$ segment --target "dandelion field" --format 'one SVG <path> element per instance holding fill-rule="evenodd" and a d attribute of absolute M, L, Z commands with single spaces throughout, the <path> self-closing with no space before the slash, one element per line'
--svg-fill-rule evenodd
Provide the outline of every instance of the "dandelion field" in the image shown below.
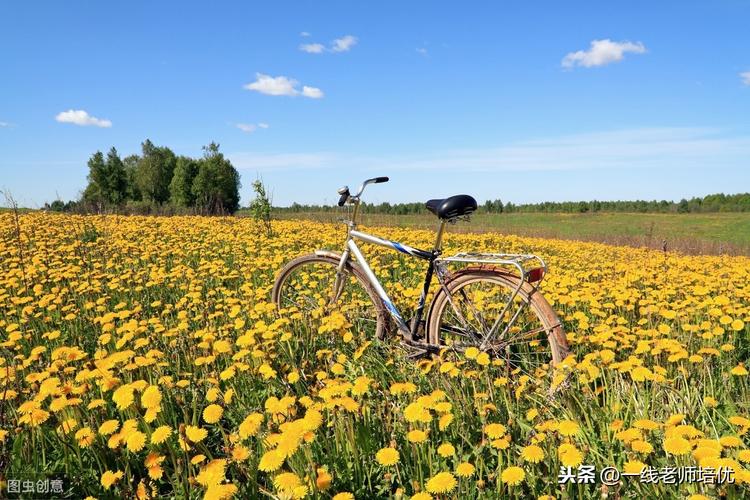
<path fill-rule="evenodd" d="M 750 259 L 742 257 L 693 256 L 589 243 L 482 234 L 447 234 L 445 253 L 463 250 L 537 253 L 551 268 L 541 288 L 563 322 L 572 353 L 561 365 L 532 377 L 510 373 L 486 355 L 469 351 L 464 358 L 409 360 L 395 341 L 367 339 L 336 312 L 305 320 L 293 311 L 278 311 L 268 298 L 276 273 L 288 260 L 319 248 L 340 251 L 345 235 L 343 226 L 301 221 L 275 221 L 271 238 L 253 220 L 242 218 L 75 216 L 34 213 L 0 215 L 0 475 L 3 493 L 11 478 L 63 477 L 69 498 L 379 498 L 691 498 L 746 498 L 750 493 L 750 395 L 747 366 L 750 355 Z M 623 477 L 619 485 L 558 484 L 559 469 L 584 464 L 638 473 L 645 467 L 731 467 L 735 484 L 667 484 L 638 482 L 638 477 Z M 409 311 L 419 296 L 425 263 L 369 245 L 362 249 L 399 309 Z M 429 248 L 435 235 L 427 230 L 381 229 L 374 232 L 419 248 Z"/>

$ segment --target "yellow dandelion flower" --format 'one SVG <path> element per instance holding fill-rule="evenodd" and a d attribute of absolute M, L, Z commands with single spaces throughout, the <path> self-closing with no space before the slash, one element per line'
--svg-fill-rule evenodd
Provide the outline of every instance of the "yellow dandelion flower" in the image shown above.
<path fill-rule="evenodd" d="M 583 454 L 573 445 L 569 443 L 563 443 L 558 448 L 558 456 L 562 464 L 567 467 L 576 467 L 582 463 L 583 459 Z"/>
<path fill-rule="evenodd" d="M 502 481 L 510 486 L 514 486 L 520 484 L 524 480 L 525 476 L 525 471 L 520 467 L 515 466 L 511 466 L 502 471 L 501 477 Z"/>
<path fill-rule="evenodd" d="M 261 458 L 258 466 L 259 470 L 266 472 L 273 472 L 279 469 L 283 463 L 285 459 L 285 455 L 281 453 L 276 450 L 270 450 L 265 453 Z"/>
<path fill-rule="evenodd" d="M 75 433 L 75 438 L 78 442 L 79 446 L 83 448 L 90 446 L 94 439 L 94 434 L 92 430 L 88 427 L 83 427 Z"/>
<path fill-rule="evenodd" d="M 623 467 L 623 472 L 629 474 L 640 474 L 646 466 L 646 464 L 640 461 L 634 460 L 630 460 L 625 463 Z"/>
<path fill-rule="evenodd" d="M 264 417 L 261 413 L 252 413 L 245 418 L 239 427 L 239 434 L 242 439 L 246 439 L 249 437 L 255 436 L 259 430 Z"/>
<path fill-rule="evenodd" d="M 204 496 L 204 500 L 227 500 L 233 498 L 236 494 L 238 490 L 237 486 L 232 483 L 223 483 L 221 484 L 210 484 L 207 488 Z"/>
<path fill-rule="evenodd" d="M 481 366 L 488 366 L 490 363 L 490 358 L 488 354 L 489 353 L 483 352 L 476 356 L 476 362 Z"/>
<path fill-rule="evenodd" d="M 398 450 L 392 447 L 387 447 L 379 450 L 376 454 L 376 459 L 378 463 L 384 466 L 390 466 L 398 463 L 400 459 L 400 455 Z"/>
<path fill-rule="evenodd" d="M 233 461 L 240 462 L 246 460 L 250 455 L 250 451 L 244 446 L 240 445 L 233 448 L 231 453 Z"/>
<path fill-rule="evenodd" d="M 157 408 L 161 405 L 162 397 L 161 393 L 158 387 L 151 384 L 149 387 L 145 389 L 141 396 L 141 405 L 145 408 L 151 409 L 152 408 Z"/>
<path fill-rule="evenodd" d="M 444 431 L 452 422 L 454 419 L 454 417 L 452 413 L 449 413 L 442 415 L 439 420 L 438 425 L 440 431 Z"/>
<path fill-rule="evenodd" d="M 162 425 L 155 429 L 151 436 L 151 443 L 156 445 L 160 444 L 164 442 L 169 438 L 172 433 L 172 428 L 166 425 Z"/>
<path fill-rule="evenodd" d="M 421 443 L 427 441 L 427 433 L 421 430 L 412 430 L 407 434 L 407 438 L 410 442 L 415 443 Z"/>
<path fill-rule="evenodd" d="M 295 473 L 281 473 L 274 477 L 273 482 L 276 489 L 285 492 L 291 492 L 296 488 L 301 485 L 301 480 Z"/>
<path fill-rule="evenodd" d="M 653 450 L 653 446 L 649 443 L 645 441 L 639 440 L 635 440 L 630 443 L 632 450 L 639 453 L 650 454 Z"/>
<path fill-rule="evenodd" d="M 521 457 L 524 461 L 534 463 L 538 463 L 544 460 L 545 455 L 543 449 L 540 447 L 535 445 L 531 445 L 523 448 L 521 452 Z"/>
<path fill-rule="evenodd" d="M 729 448 L 740 447 L 743 443 L 741 439 L 735 436 L 724 436 L 719 439 L 720 444 L 724 447 Z"/>
<path fill-rule="evenodd" d="M 674 455 L 683 455 L 688 454 L 692 450 L 692 446 L 690 442 L 684 438 L 680 437 L 672 437 L 664 440 L 663 445 L 663 449 L 668 453 Z"/>
<path fill-rule="evenodd" d="M 437 451 L 440 456 L 444 458 L 446 458 L 455 455 L 455 450 L 454 446 L 450 443 L 443 443 L 438 447 Z"/>
<path fill-rule="evenodd" d="M 203 486 L 216 485 L 222 482 L 225 477 L 225 470 L 227 461 L 224 459 L 214 459 L 204 466 L 196 477 L 196 481 Z"/>
<path fill-rule="evenodd" d="M 165 457 L 157 453 L 151 452 L 153 453 L 149 453 L 144 461 L 144 465 L 148 468 L 154 467 L 164 461 Z"/>
<path fill-rule="evenodd" d="M 504 425 L 497 423 L 493 423 L 485 426 L 484 430 L 488 437 L 492 439 L 496 439 L 501 437 L 505 435 L 507 431 L 506 427 Z"/>
<path fill-rule="evenodd" d="M 134 400 L 134 389 L 128 384 L 121 386 L 113 393 L 112 399 L 115 403 L 117 407 L 120 411 L 124 411 L 133 404 Z"/>
<path fill-rule="evenodd" d="M 114 472 L 107 470 L 102 474 L 101 479 L 101 483 L 103 487 L 107 490 L 113 485 L 121 479 L 123 475 L 123 472 L 118 470 Z"/>
<path fill-rule="evenodd" d="M 146 436 L 144 433 L 137 431 L 133 431 L 127 438 L 126 443 L 128 451 L 134 452 L 138 452 L 144 448 L 146 441 Z"/>
<path fill-rule="evenodd" d="M 457 486 L 457 481 L 451 472 L 440 472 L 430 478 L 426 484 L 426 490 L 429 492 L 434 494 L 447 493 L 453 490 Z"/>
<path fill-rule="evenodd" d="M 148 477 L 149 477 L 155 481 L 159 480 L 164 474 L 164 469 L 162 469 L 161 465 L 155 465 L 152 467 L 148 467 Z"/>
<path fill-rule="evenodd" d="M 196 426 L 189 425 L 185 427 L 185 432 L 186 436 L 191 442 L 196 443 L 201 441 L 206 438 L 208 434 L 207 430 Z"/>
<path fill-rule="evenodd" d="M 216 404 L 211 404 L 204 409 L 203 414 L 203 419 L 206 423 L 210 424 L 214 424 L 220 420 L 222 416 L 224 411 L 222 407 Z"/>
<path fill-rule="evenodd" d="M 463 462 L 456 467 L 456 474 L 460 477 L 469 477 L 474 474 L 475 470 L 476 470 L 474 466 L 470 463 L 466 462 Z"/>
<path fill-rule="evenodd" d="M 560 422 L 559 421 L 557 429 L 560 434 L 564 436 L 572 436 L 576 434 L 580 431 L 580 427 L 576 422 L 569 420 L 564 420 Z"/>
<path fill-rule="evenodd" d="M 97 432 L 103 436 L 107 436 L 117 431 L 119 427 L 119 420 L 107 420 L 100 425 Z"/>
<path fill-rule="evenodd" d="M 429 423 L 432 419 L 430 412 L 419 402 L 409 404 L 404 411 L 404 417 L 406 421 L 411 423 L 418 422 Z"/>

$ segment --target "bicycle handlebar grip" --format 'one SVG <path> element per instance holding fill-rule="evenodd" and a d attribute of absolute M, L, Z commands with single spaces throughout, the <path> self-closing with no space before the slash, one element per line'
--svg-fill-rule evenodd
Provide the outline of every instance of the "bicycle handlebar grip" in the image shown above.
<path fill-rule="evenodd" d="M 378 177 L 374 179 L 374 183 L 382 183 L 387 182 L 389 181 L 389 177 L 385 176 L 381 177 Z"/>
<path fill-rule="evenodd" d="M 344 205 L 347 200 L 349 196 L 349 193 L 347 192 L 343 194 L 342 194 L 338 202 L 338 206 L 340 207 Z"/>

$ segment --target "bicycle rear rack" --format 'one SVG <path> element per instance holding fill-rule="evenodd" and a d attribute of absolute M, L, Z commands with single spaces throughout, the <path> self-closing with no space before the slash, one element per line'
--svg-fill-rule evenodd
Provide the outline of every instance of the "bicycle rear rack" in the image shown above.
<path fill-rule="evenodd" d="M 540 282 L 543 278 L 547 271 L 547 266 L 543 259 L 538 256 L 530 254 L 485 253 L 463 252 L 450 256 L 437 258 L 435 263 L 467 263 L 486 264 L 504 266 L 510 266 L 517 269 L 522 280 L 531 283 Z"/>

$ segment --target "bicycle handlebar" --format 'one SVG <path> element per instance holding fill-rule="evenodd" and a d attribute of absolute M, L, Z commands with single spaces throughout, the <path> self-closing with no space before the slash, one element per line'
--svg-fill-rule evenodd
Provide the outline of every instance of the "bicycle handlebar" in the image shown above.
<path fill-rule="evenodd" d="M 358 199 L 361 195 L 367 185 L 388 182 L 390 177 L 384 176 L 366 179 L 361 185 L 357 193 L 351 196 L 350 194 L 348 186 L 345 186 L 338 191 L 341 196 L 338 202 L 338 206 L 343 206 L 347 200 L 352 199 Z"/>

